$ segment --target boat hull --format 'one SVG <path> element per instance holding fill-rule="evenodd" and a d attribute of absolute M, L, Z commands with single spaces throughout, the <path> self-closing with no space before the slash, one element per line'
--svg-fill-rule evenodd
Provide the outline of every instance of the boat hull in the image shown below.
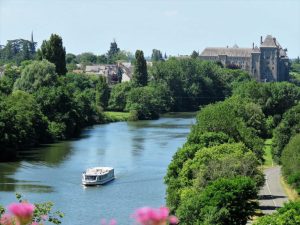
<path fill-rule="evenodd" d="M 89 186 L 102 185 L 111 181 L 115 179 L 115 177 L 113 177 L 103 180 L 97 180 L 93 181 L 87 180 L 82 180 L 82 184 L 86 186 Z"/>

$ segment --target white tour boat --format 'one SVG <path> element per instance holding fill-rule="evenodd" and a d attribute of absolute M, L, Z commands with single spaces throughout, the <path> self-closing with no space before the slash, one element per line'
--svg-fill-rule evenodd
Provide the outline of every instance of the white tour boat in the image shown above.
<path fill-rule="evenodd" d="M 95 168 L 90 168 L 85 171 L 82 175 L 82 184 L 85 185 L 100 185 L 108 182 L 114 179 L 114 169 L 111 167 L 93 167 Z"/>

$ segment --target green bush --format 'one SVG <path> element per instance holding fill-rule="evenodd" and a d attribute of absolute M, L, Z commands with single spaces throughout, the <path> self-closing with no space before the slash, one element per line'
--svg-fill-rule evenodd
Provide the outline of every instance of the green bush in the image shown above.
<path fill-rule="evenodd" d="M 258 218 L 258 220 L 253 224 L 256 225 L 299 225 L 300 223 L 300 201 L 296 201 L 294 202 L 290 201 L 290 202 L 284 204 L 284 207 L 278 209 L 275 213 Z"/>
<path fill-rule="evenodd" d="M 204 132 L 222 132 L 226 134 L 236 142 L 242 142 L 255 153 L 259 160 L 263 160 L 263 139 L 259 136 L 265 136 L 266 126 L 264 116 L 259 106 L 253 103 L 239 97 L 233 97 L 224 101 L 209 105 L 203 108 L 197 115 L 197 122 L 192 129 L 190 136 L 195 137 L 199 136 Z"/>
<path fill-rule="evenodd" d="M 230 179 L 219 179 L 213 182 L 204 189 L 203 190 L 189 189 L 185 189 L 181 196 L 181 204 L 175 214 L 179 217 L 180 224 L 185 225 L 227 225 L 232 224 L 241 225 L 245 225 L 250 217 L 254 214 L 255 210 L 258 205 L 256 201 L 252 201 L 257 198 L 257 190 L 255 182 L 251 178 L 245 177 L 237 177 Z"/>
<path fill-rule="evenodd" d="M 167 198 L 166 196 L 167 204 L 173 212 L 181 205 L 180 196 L 186 187 L 192 187 L 200 190 L 204 188 L 212 182 L 220 178 L 233 178 L 240 175 L 249 177 L 255 181 L 257 188 L 264 184 L 264 177 L 262 172 L 258 169 L 259 163 L 254 153 L 242 144 L 240 143 L 234 143 L 232 144 L 223 144 L 205 148 L 201 148 L 199 145 L 194 147 L 199 149 L 195 154 L 195 156 L 186 160 L 181 168 L 173 174 L 171 174 L 172 170 L 175 166 L 171 165 L 168 170 L 168 175 L 166 180 L 168 185 L 167 190 Z M 177 178 L 175 173 L 179 173 Z"/>

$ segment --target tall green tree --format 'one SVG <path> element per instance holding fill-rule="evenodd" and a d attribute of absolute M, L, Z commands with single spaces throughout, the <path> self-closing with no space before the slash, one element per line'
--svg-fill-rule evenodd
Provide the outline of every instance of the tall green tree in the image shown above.
<path fill-rule="evenodd" d="M 110 90 L 105 77 L 99 76 L 99 77 L 96 84 L 96 104 L 97 106 L 103 108 L 101 109 L 105 109 L 107 108 L 110 95 Z"/>
<path fill-rule="evenodd" d="M 48 41 L 44 40 L 41 46 L 41 48 L 38 52 L 38 57 L 41 61 L 41 59 L 45 59 L 55 64 L 57 74 L 61 75 L 65 75 L 67 71 L 66 66 L 66 53 L 65 48 L 64 48 L 62 39 L 59 35 L 55 34 L 51 34 L 50 38 Z"/>
<path fill-rule="evenodd" d="M 143 51 L 139 50 L 137 50 L 135 54 L 135 57 L 136 61 L 134 67 L 134 71 L 132 79 L 134 85 L 139 86 L 146 86 L 148 81 L 148 76 L 146 60 L 145 60 Z"/>
<path fill-rule="evenodd" d="M 191 55 L 191 58 L 195 59 L 199 57 L 199 53 L 194 50 Z"/>
<path fill-rule="evenodd" d="M 113 63 L 114 59 L 114 58 L 120 51 L 120 49 L 119 49 L 117 44 L 115 40 L 110 44 L 110 48 L 107 54 L 108 63 Z"/>
<path fill-rule="evenodd" d="M 156 49 L 153 49 L 152 51 L 151 60 L 154 61 L 162 61 L 163 59 L 163 57 L 161 51 Z"/>

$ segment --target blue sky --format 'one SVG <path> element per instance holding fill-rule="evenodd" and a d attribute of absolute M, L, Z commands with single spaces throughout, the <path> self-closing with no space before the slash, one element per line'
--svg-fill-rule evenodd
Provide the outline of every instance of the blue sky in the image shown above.
<path fill-rule="evenodd" d="M 67 52 L 78 54 L 82 52 L 92 52 L 96 54 L 106 53 L 112 40 L 115 39 L 121 49 L 133 52 L 137 49 L 142 49 L 146 55 L 150 55 L 153 48 L 159 49 L 169 55 L 189 54 L 194 50 L 201 51 L 206 47 L 223 47 L 236 44 L 241 47 L 252 47 L 252 42 L 258 45 L 261 36 L 272 35 L 276 37 L 280 44 L 288 49 L 288 55 L 293 58 L 300 55 L 300 0 L 0 0 L 0 44 L 5 44 L 6 40 L 20 38 L 29 39 L 32 29 L 34 33 L 34 38 L 40 46 L 43 39 L 48 39 L 51 33 L 56 33 L 62 36 Z"/>

